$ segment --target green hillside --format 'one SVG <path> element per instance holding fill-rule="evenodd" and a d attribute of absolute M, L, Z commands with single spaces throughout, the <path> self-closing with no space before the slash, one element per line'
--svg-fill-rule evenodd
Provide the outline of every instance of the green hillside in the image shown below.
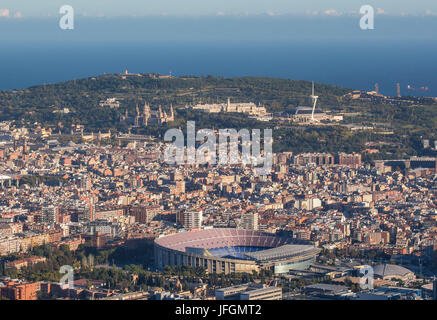
<path fill-rule="evenodd" d="M 265 105 L 272 112 L 280 111 L 298 104 L 310 104 L 308 96 L 311 92 L 311 83 L 306 81 L 250 77 L 235 78 L 195 77 L 164 78 L 160 79 L 153 75 L 131 76 L 125 79 L 120 75 L 106 75 L 54 84 L 34 86 L 24 90 L 0 91 L 0 120 L 21 120 L 46 124 L 54 124 L 60 121 L 68 123 L 77 121 L 94 128 L 116 128 L 120 113 L 124 113 L 126 109 L 133 113 L 137 104 L 143 105 L 146 100 L 153 107 L 161 104 L 165 110 L 172 104 L 177 108 L 199 101 L 206 102 L 225 101 L 229 97 L 234 101 L 251 101 Z M 335 106 L 339 101 L 339 97 L 351 90 L 327 85 L 317 84 L 317 93 L 321 96 L 319 104 L 327 106 Z M 102 109 L 99 105 L 99 101 L 109 97 L 117 97 L 121 102 L 121 107 L 117 110 Z M 70 108 L 70 115 L 59 115 L 52 112 L 63 108 Z"/>
<path fill-rule="evenodd" d="M 83 124 L 87 131 L 110 130 L 124 132 L 129 130 L 129 124 L 120 120 L 120 116 L 127 112 L 133 116 L 137 105 L 141 108 L 146 101 L 154 110 L 161 104 L 163 109 L 168 111 L 171 104 L 176 110 L 176 120 L 166 125 L 131 128 L 133 132 L 161 137 L 169 127 L 179 127 L 184 128 L 188 120 L 195 120 L 197 128 L 274 128 L 275 151 L 309 152 L 359 152 L 369 147 L 377 148 L 380 152 L 368 158 L 399 158 L 412 155 L 433 154 L 434 152 L 421 149 L 421 139 L 434 139 L 437 126 L 437 105 L 433 99 L 421 99 L 405 97 L 405 101 L 413 99 L 414 103 L 387 104 L 353 100 L 342 98 L 352 90 L 324 84 L 316 84 L 316 93 L 319 97 L 318 109 L 344 114 L 344 122 L 336 124 L 301 126 L 291 123 L 277 121 L 263 122 L 252 119 L 243 114 L 206 114 L 189 110 L 184 106 L 200 102 L 204 103 L 225 102 L 228 97 L 234 102 L 253 102 L 266 106 L 269 112 L 278 113 L 296 106 L 310 104 L 311 83 L 307 81 L 253 77 L 228 78 L 183 76 L 175 78 L 161 77 L 154 74 L 128 75 L 115 74 L 88 78 L 53 84 L 36 86 L 21 90 L 0 91 L 0 120 L 15 120 L 18 125 L 32 126 L 36 123 L 59 130 L 67 134 L 72 124 Z M 99 102 L 113 96 L 121 102 L 119 109 L 114 109 L 99 106 Z M 366 126 L 374 129 L 353 131 L 350 126 Z M 71 111 L 67 114 L 60 113 L 65 107 Z"/>

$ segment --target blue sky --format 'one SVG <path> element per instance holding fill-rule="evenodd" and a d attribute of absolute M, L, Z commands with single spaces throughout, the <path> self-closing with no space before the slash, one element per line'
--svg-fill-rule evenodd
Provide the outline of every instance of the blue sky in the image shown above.
<path fill-rule="evenodd" d="M 72 5 L 77 14 L 87 16 L 123 16 L 172 15 L 254 15 L 262 14 L 275 15 L 291 14 L 336 15 L 358 13 L 360 6 L 368 4 L 380 9 L 379 12 L 391 15 L 437 15 L 437 0 L 417 0 L 413 1 L 397 0 L 293 0 L 122 0 L 24 0 L 1 0 L 0 5 L 0 18 L 12 18 L 57 16 L 60 6 L 66 4 Z"/>

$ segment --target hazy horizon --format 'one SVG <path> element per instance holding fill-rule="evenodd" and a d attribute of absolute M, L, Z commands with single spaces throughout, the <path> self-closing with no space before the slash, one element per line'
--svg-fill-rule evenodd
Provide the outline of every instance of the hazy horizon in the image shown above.
<path fill-rule="evenodd" d="M 237 14 L 250 15 L 265 13 L 269 15 L 294 14 L 324 14 L 333 15 L 346 14 L 352 12 L 359 12 L 359 8 L 364 4 L 373 6 L 381 13 L 396 15 L 421 14 L 433 14 L 437 12 L 437 3 L 432 0 L 422 0 L 403 2 L 392 0 L 369 0 L 364 3 L 359 0 L 316 0 L 304 1 L 272 0 L 268 1 L 262 0 L 211 0 L 207 1 L 199 0 L 186 0 L 182 2 L 175 0 L 150 0 L 146 2 L 139 0 L 127 0 L 123 1 L 113 0 L 96 0 L 91 2 L 84 0 L 71 0 L 67 2 L 63 0 L 40 1 L 36 2 L 32 0 L 3 0 L 0 9 L 8 10 L 8 16 L 14 17 L 57 16 L 60 6 L 67 4 L 73 6 L 79 15 L 96 16 L 133 16 L 162 15 L 233 15 Z M 7 15 L 5 10 L 2 15 Z"/>

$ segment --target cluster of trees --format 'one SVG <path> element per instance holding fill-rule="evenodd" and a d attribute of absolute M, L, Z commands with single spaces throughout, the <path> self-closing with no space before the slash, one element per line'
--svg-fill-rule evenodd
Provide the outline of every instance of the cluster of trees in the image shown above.
<path fill-rule="evenodd" d="M 79 267 L 78 261 L 73 252 L 66 246 L 61 246 L 57 248 L 46 245 L 42 246 L 36 247 L 29 253 L 22 256 L 11 256 L 2 259 L 0 274 L 3 276 L 7 276 L 13 278 L 23 278 L 30 281 L 58 281 L 62 276 L 59 272 L 62 265 L 70 265 L 74 267 Z M 13 261 L 24 257 L 35 256 L 33 255 L 47 258 L 46 262 L 38 263 L 34 265 L 22 268 L 18 270 L 14 268 L 5 268 L 4 263 L 8 261 Z"/>
<path fill-rule="evenodd" d="M 124 276 L 129 277 L 129 272 L 123 271 L 120 273 L 120 269 L 114 265 L 124 266 L 133 263 L 138 263 L 136 271 L 141 270 L 149 270 L 153 265 L 153 247 L 150 243 L 142 242 L 140 246 L 131 248 L 124 246 L 100 250 L 86 245 L 82 245 L 75 251 L 71 251 L 68 246 L 64 245 L 57 247 L 45 245 L 35 247 L 29 252 L 21 255 L 16 254 L 4 257 L 0 260 L 0 276 L 8 276 L 12 278 L 22 278 L 32 281 L 58 281 L 63 276 L 59 272 L 62 265 L 71 265 L 75 270 L 75 278 L 82 277 L 89 277 L 96 280 L 107 280 L 114 275 L 114 279 L 108 282 L 111 288 L 115 288 Z M 22 268 L 18 270 L 14 268 L 4 268 L 6 262 L 27 258 L 33 256 L 45 257 L 46 261 Z M 134 271 L 128 268 L 127 270 Z"/>

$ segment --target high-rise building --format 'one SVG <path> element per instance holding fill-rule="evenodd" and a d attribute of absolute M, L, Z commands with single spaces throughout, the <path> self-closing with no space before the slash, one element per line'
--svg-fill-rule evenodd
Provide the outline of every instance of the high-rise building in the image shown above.
<path fill-rule="evenodd" d="M 93 197 L 89 197 L 89 198 L 85 206 L 83 217 L 84 217 L 84 220 L 91 222 L 95 220 L 95 210 L 96 212 L 95 205 L 95 201 Z"/>
<path fill-rule="evenodd" d="M 132 207 L 129 211 L 130 215 L 135 217 L 135 222 L 142 223 L 149 223 L 159 214 L 160 210 L 159 206 L 145 206 L 139 205 Z"/>
<path fill-rule="evenodd" d="M 335 158 L 332 154 L 326 153 L 303 153 L 305 154 L 300 154 L 295 156 L 294 159 L 294 164 L 300 166 L 304 166 L 308 164 L 314 164 L 318 166 L 329 166 L 334 165 L 335 159 Z"/>
<path fill-rule="evenodd" d="M 185 181 L 181 180 L 183 181 L 176 181 L 175 184 L 175 194 L 183 194 L 185 193 L 186 187 Z"/>
<path fill-rule="evenodd" d="M 54 206 L 51 206 L 43 208 L 42 222 L 44 223 L 51 224 L 57 223 L 59 220 L 58 215 L 59 217 L 59 208 Z"/>
<path fill-rule="evenodd" d="M 240 227 L 241 229 L 252 230 L 258 230 L 258 213 L 256 212 L 248 212 L 250 213 L 246 213 L 242 214 L 241 219 Z"/>
<path fill-rule="evenodd" d="M 83 191 L 89 191 L 91 188 L 91 182 L 90 178 L 86 175 L 85 175 L 80 178 L 80 187 L 82 190 Z"/>
<path fill-rule="evenodd" d="M 202 211 L 200 210 L 188 210 L 183 212 L 181 222 L 183 222 L 183 226 L 188 229 L 196 229 L 201 227 L 202 225 Z"/>
<path fill-rule="evenodd" d="M 430 147 L 430 143 L 429 139 L 425 139 L 423 140 L 422 141 L 424 150 L 425 149 L 426 149 Z"/>
<path fill-rule="evenodd" d="M 353 154 L 339 153 L 338 156 L 338 163 L 339 165 L 348 166 L 353 168 L 357 168 L 361 166 L 361 154 Z"/>

